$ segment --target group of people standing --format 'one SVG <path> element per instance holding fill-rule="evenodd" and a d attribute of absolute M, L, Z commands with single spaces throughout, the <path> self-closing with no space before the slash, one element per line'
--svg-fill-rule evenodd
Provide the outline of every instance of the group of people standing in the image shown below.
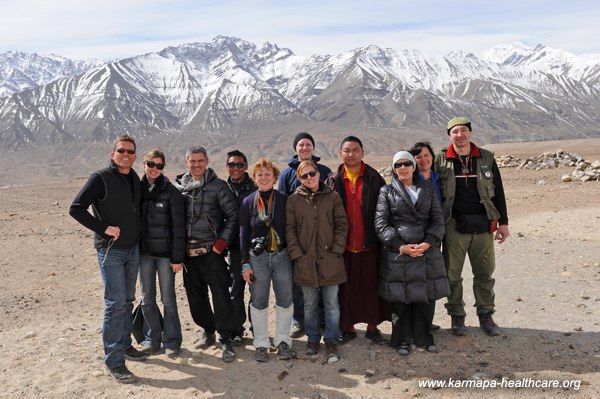
<path fill-rule="evenodd" d="M 462 268 L 467 253 L 473 270 L 475 302 L 481 327 L 490 337 L 502 333 L 492 318 L 494 310 L 494 238 L 502 242 L 509 236 L 506 204 L 500 174 L 492 154 L 471 142 L 471 121 L 461 117 L 450 119 L 447 129 L 451 144 L 436 156 L 429 143 L 419 142 L 407 151 L 398 151 L 392 158 L 393 177 L 390 184 L 373 168 L 364 162 L 363 142 L 356 136 L 343 138 L 339 151 L 341 163 L 334 173 L 314 155 L 315 141 L 309 133 L 300 133 L 293 139 L 295 154 L 282 172 L 272 160 L 261 158 L 251 166 L 243 153 L 237 150 L 227 153 L 228 180 L 220 179 L 209 165 L 207 149 L 194 145 L 186 151 L 186 172 L 171 182 L 163 173 L 166 163 L 164 152 L 154 149 L 143 157 L 144 176 L 140 179 L 132 167 L 137 155 L 134 139 L 123 135 L 114 142 L 110 166 L 92 174 L 71 205 L 69 214 L 93 232 L 104 289 L 105 312 L 102 332 L 106 367 L 118 382 L 128 383 L 136 380 L 124 360 L 140 361 L 163 348 L 168 357 L 176 357 L 181 349 L 182 337 L 175 293 L 175 274 L 181 271 L 192 318 L 204 330 L 196 346 L 203 349 L 215 344 L 218 331 L 223 361 L 230 362 L 236 358 L 234 347 L 243 344 L 247 316 L 251 326 L 256 362 L 268 362 L 270 345 L 275 347 L 278 360 L 293 358 L 292 339 L 307 334 L 306 355 L 318 355 L 322 339 L 328 360 L 339 356 L 338 346 L 357 338 L 356 323 L 367 323 L 366 338 L 378 344 L 388 343 L 377 326 L 385 320 L 393 322 L 390 344 L 406 357 L 415 345 L 437 353 L 432 333 L 440 328 L 432 324 L 436 300 L 446 297 L 453 335 L 466 335 L 464 303 L 462 297 Z M 139 351 L 133 347 L 131 337 L 132 310 L 139 273 L 145 334 Z M 271 285 L 275 295 L 275 330 L 272 344 L 269 337 L 269 301 Z M 164 309 L 163 321 L 156 300 L 156 276 Z M 243 296 L 247 284 L 251 292 L 247 314 Z"/>

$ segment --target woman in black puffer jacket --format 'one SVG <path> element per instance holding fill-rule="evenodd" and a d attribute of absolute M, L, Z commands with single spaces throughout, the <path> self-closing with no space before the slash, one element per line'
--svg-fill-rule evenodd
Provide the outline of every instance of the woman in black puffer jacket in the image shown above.
<path fill-rule="evenodd" d="M 432 321 L 435 300 L 447 296 L 450 292 L 440 245 L 445 230 L 442 210 L 431 183 L 418 177 L 415 173 L 416 160 L 409 152 L 401 151 L 393 156 L 393 174 L 392 183 L 381 188 L 376 209 L 375 228 L 382 245 L 383 251 L 379 276 L 379 295 L 392 305 L 392 337 L 390 344 L 394 347 L 398 347 L 400 355 L 409 355 L 411 342 L 431 352 L 438 352 L 429 329 Z"/>
<path fill-rule="evenodd" d="M 140 249 L 140 279 L 142 295 L 142 310 L 145 322 L 142 351 L 153 353 L 159 350 L 162 342 L 166 354 L 174 358 L 179 353 L 182 341 L 181 327 L 177 307 L 175 289 L 175 274 L 183 269 L 183 262 L 185 258 L 185 212 L 183 196 L 162 173 L 165 165 L 165 156 L 160 150 L 153 150 L 144 156 L 143 163 L 145 174 L 142 179 L 142 209 L 143 225 Z M 161 298 L 164 308 L 164 321 L 161 329 L 159 310 L 156 301 L 156 278 L 158 274 Z"/>

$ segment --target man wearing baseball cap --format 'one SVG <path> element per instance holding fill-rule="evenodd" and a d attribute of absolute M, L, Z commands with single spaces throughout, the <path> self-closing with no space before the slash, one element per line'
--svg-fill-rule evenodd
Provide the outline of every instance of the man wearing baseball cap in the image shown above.
<path fill-rule="evenodd" d="M 472 130 L 470 120 L 465 117 L 454 117 L 448 121 L 447 131 L 451 144 L 436 155 L 436 168 L 440 175 L 439 182 L 443 196 L 442 206 L 446 224 L 446 234 L 443 247 L 451 292 L 445 306 L 452 321 L 452 333 L 458 336 L 467 335 L 465 323 L 466 312 L 464 308 L 462 279 L 461 274 L 467 253 L 474 273 L 473 288 L 477 312 L 481 329 L 489 336 L 498 336 L 502 332 L 491 316 L 495 311 L 494 279 L 492 275 L 495 267 L 494 238 L 502 244 L 509 235 L 507 209 L 502 180 L 493 153 L 477 146 L 471 142 Z"/>

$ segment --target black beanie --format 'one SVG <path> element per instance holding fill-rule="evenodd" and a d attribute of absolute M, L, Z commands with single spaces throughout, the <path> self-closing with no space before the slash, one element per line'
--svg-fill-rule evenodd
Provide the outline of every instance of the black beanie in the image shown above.
<path fill-rule="evenodd" d="M 305 132 L 299 132 L 295 137 L 293 143 L 293 147 L 294 151 L 296 151 L 296 147 L 299 141 L 303 139 L 309 139 L 312 143 L 313 147 L 315 147 L 315 142 L 313 138 L 309 133 Z"/>

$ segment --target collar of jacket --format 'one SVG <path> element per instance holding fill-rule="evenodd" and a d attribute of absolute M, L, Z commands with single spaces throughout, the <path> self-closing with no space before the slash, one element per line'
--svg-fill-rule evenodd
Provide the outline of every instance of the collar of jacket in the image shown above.
<path fill-rule="evenodd" d="M 323 182 L 319 182 L 319 187 L 317 191 L 315 192 L 312 191 L 308 188 L 302 184 L 296 189 L 296 193 L 297 193 L 306 197 L 311 197 L 317 194 L 328 193 L 326 192 L 334 191 Z"/>
<path fill-rule="evenodd" d="M 110 163 L 108 168 L 113 172 L 123 176 L 128 176 L 134 173 L 138 176 L 132 166 L 127 174 L 125 174 L 121 173 L 118 168 L 118 167 L 114 161 L 111 158 Z"/>
<path fill-rule="evenodd" d="M 295 169 L 299 166 L 301 162 L 298 158 L 298 155 L 294 155 L 289 161 L 288 164 L 291 168 Z M 315 163 L 316 165 L 321 159 L 321 158 L 314 155 L 313 155 L 311 159 L 311 161 Z"/>
<path fill-rule="evenodd" d="M 164 183 L 169 181 L 169 179 L 165 176 L 162 174 L 160 174 L 154 182 L 155 186 L 158 188 L 162 186 L 163 186 Z M 145 185 L 150 186 L 150 184 L 149 182 L 146 174 L 144 174 L 141 180 Z"/>
<path fill-rule="evenodd" d="M 144 188 L 145 186 L 145 190 L 143 190 L 142 194 L 144 198 L 148 198 L 148 194 L 151 197 L 156 196 L 157 193 L 162 191 L 166 188 L 169 181 L 168 177 L 162 174 L 160 174 L 154 182 L 154 188 L 150 193 L 149 189 L 150 185 L 146 174 L 143 174 L 141 181 Z"/>
<path fill-rule="evenodd" d="M 245 172 L 244 175 L 244 180 L 241 182 L 232 181 L 231 176 L 228 177 L 227 182 L 229 185 L 234 187 L 240 191 L 245 188 L 253 188 L 254 184 L 253 180 L 252 180 L 247 172 Z"/>
<path fill-rule="evenodd" d="M 412 201 L 408 192 L 408 188 L 405 187 L 402 181 L 401 181 L 394 175 L 391 182 L 392 187 L 397 193 L 402 198 L 410 210 L 415 211 L 416 205 L 412 203 Z M 417 176 L 413 178 L 413 185 L 417 188 L 417 192 L 420 193 L 421 187 L 420 178 Z"/>
<path fill-rule="evenodd" d="M 207 168 L 206 172 L 201 180 L 195 180 L 189 171 L 182 175 L 177 178 L 177 182 L 176 186 L 180 191 L 185 192 L 189 192 L 193 190 L 204 186 L 218 177 L 212 168 Z"/>
<path fill-rule="evenodd" d="M 446 154 L 446 158 L 451 158 L 455 159 L 457 158 L 457 154 L 454 148 L 453 144 L 450 144 L 447 150 Z M 471 142 L 470 145 L 471 150 L 470 155 L 474 157 L 481 157 L 481 154 L 479 149 L 475 144 Z"/>
<path fill-rule="evenodd" d="M 361 168 L 357 176 L 358 177 L 364 177 L 365 172 L 366 168 L 366 163 L 365 165 L 364 161 L 361 161 Z M 342 179 L 349 179 L 346 172 L 346 168 L 345 168 L 344 164 L 341 164 L 339 168 L 339 170 L 342 174 Z"/>

